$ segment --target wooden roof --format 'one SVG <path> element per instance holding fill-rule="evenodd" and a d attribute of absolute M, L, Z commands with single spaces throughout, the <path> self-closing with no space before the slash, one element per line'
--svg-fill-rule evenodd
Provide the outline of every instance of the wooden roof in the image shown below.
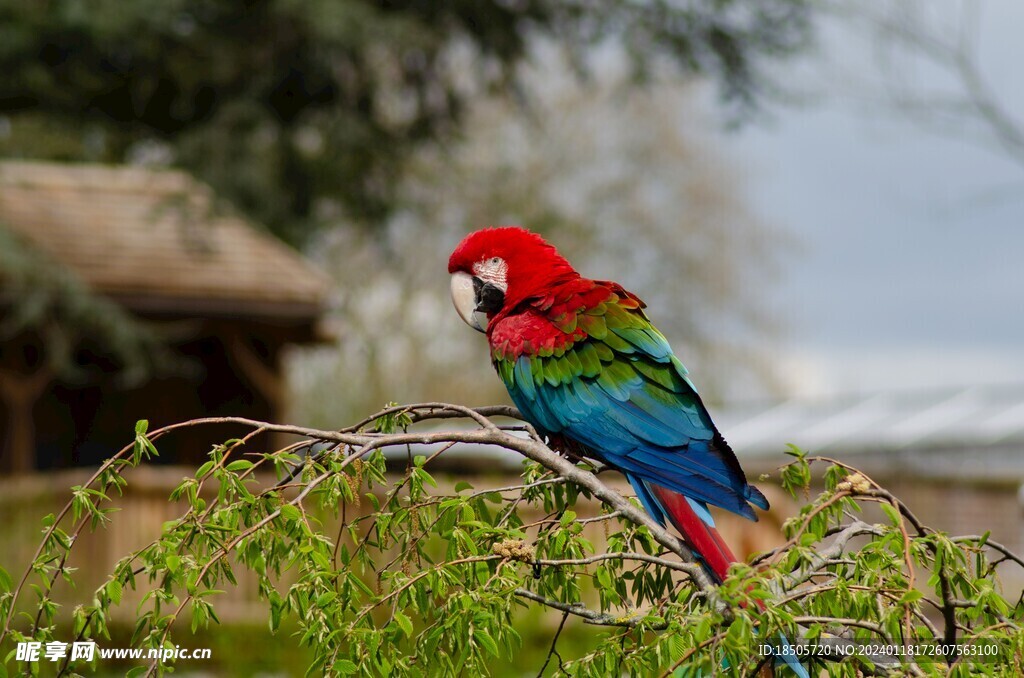
<path fill-rule="evenodd" d="M 179 171 L 135 167 L 7 161 L 0 163 L 0 224 L 78 275 L 88 286 L 137 312 L 176 315 L 207 315 L 268 320 L 314 321 L 324 310 L 329 280 L 296 251 L 220 208 L 210 188 Z"/>

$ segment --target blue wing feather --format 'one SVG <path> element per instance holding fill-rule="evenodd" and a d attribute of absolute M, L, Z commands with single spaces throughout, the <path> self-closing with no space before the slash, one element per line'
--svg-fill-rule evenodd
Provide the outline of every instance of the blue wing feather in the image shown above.
<path fill-rule="evenodd" d="M 759 491 L 747 484 L 731 451 L 721 438 L 686 375 L 685 369 L 670 352 L 664 356 L 656 334 L 637 333 L 637 350 L 651 349 L 654 354 L 617 355 L 614 363 L 602 361 L 600 372 L 593 378 L 579 376 L 563 383 L 546 377 L 546 373 L 530 361 L 544 359 L 519 356 L 510 372 L 509 392 L 518 408 L 544 434 L 562 434 L 582 444 L 597 458 L 639 478 L 680 493 L 700 503 L 716 506 L 757 520 L 749 503 L 766 509 L 767 503 Z M 644 376 L 653 367 L 671 371 L 671 382 L 666 389 L 666 374 L 659 374 L 659 383 Z M 634 364 L 642 360 L 649 361 L 639 370 Z"/>

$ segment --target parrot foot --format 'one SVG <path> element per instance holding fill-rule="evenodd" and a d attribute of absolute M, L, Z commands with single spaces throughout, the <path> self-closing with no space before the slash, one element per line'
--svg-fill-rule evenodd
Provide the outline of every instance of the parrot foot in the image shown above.
<path fill-rule="evenodd" d="M 586 451 L 585 447 L 577 442 L 559 434 L 556 434 L 548 437 L 547 445 L 551 450 L 575 463 L 579 463 L 585 461 Z"/>

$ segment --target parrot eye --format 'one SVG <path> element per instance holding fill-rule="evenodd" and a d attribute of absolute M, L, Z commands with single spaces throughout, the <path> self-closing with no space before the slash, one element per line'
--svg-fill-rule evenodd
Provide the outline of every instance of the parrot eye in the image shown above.
<path fill-rule="evenodd" d="M 481 259 L 477 264 L 473 266 L 473 275 L 479 278 L 484 282 L 499 288 L 503 293 L 507 288 L 507 264 L 501 257 L 496 256 L 485 259 Z"/>

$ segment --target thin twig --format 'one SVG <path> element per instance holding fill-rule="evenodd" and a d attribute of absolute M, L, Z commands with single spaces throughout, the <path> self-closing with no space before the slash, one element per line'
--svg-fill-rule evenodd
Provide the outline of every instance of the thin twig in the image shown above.
<path fill-rule="evenodd" d="M 559 668 L 562 668 L 562 660 L 556 649 L 557 642 L 568 618 L 570 613 L 568 611 L 564 611 L 559 625 L 554 635 L 547 655 L 543 665 L 538 672 L 537 678 L 542 678 L 545 670 L 550 662 L 552 656 L 558 656 L 559 660 Z"/>

